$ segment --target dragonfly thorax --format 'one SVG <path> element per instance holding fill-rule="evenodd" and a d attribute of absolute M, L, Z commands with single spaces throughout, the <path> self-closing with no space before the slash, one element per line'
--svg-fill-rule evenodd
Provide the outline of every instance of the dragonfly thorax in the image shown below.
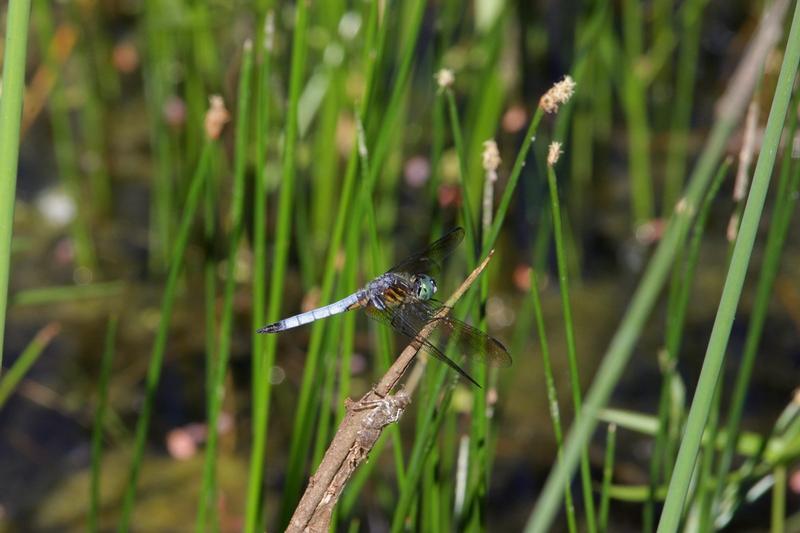
<path fill-rule="evenodd" d="M 421 300 L 430 300 L 436 292 L 437 288 L 435 280 L 429 276 L 424 274 L 417 274 L 412 279 L 414 286 L 415 296 Z"/>

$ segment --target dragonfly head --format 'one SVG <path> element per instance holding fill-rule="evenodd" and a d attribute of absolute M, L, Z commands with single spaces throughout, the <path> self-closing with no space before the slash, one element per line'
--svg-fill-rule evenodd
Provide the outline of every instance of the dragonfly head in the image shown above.
<path fill-rule="evenodd" d="M 437 290 L 436 282 L 430 276 L 423 274 L 419 274 L 414 277 L 414 289 L 416 297 L 422 300 L 427 300 L 431 299 Z"/>

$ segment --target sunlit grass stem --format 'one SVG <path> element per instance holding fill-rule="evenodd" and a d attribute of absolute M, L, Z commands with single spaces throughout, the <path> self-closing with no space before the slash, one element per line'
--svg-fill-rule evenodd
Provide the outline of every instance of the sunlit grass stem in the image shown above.
<path fill-rule="evenodd" d="M 171 318 L 176 296 L 179 275 L 183 265 L 183 261 L 195 213 L 203 190 L 206 177 L 209 171 L 210 159 L 216 143 L 207 139 L 190 186 L 171 257 L 169 272 L 162 299 L 159 323 L 148 367 L 145 394 L 137 424 L 129 477 L 125 489 L 118 531 L 124 532 L 129 530 L 136 496 L 136 487 L 143 457 L 145 445 L 157 387 L 159 383 Z"/>
<path fill-rule="evenodd" d="M 417 433 L 408 463 L 406 477 L 400 488 L 400 494 L 392 522 L 392 531 L 400 531 L 407 516 L 412 502 L 424 462 L 431 449 L 433 441 L 443 421 L 443 416 L 452 397 L 452 387 L 447 387 L 438 405 L 434 402 L 428 402 L 424 407 L 417 428 Z M 544 113 L 539 107 L 532 119 L 517 155 L 498 208 L 495 214 L 490 233 L 484 245 L 489 251 L 493 247 L 506 216 L 511 200 L 514 196 L 519 177 L 528 155 L 530 147 Z M 445 385 L 448 369 L 442 364 L 431 376 L 432 391 L 440 391 Z M 461 304 L 463 309 L 471 309 L 477 293 L 473 292 L 468 293 Z"/>
<path fill-rule="evenodd" d="M 267 263 L 266 225 L 267 215 L 265 175 L 266 146 L 269 130 L 268 86 L 270 77 L 273 51 L 274 14 L 270 11 L 265 14 L 262 23 L 262 30 L 257 36 L 255 43 L 260 49 L 255 69 L 256 85 L 256 99 L 254 132 L 255 156 L 255 174 L 253 190 L 253 262 L 252 291 L 253 309 L 251 326 L 253 331 L 251 340 L 253 369 L 252 375 L 253 407 L 252 432 L 252 445 L 250 455 L 244 532 L 253 533 L 259 528 L 262 512 L 264 468 L 266 449 L 269 387 L 266 383 L 270 378 L 274 356 L 269 358 L 265 349 L 266 338 L 256 331 L 266 323 L 266 295 Z"/>
<path fill-rule="evenodd" d="M 681 17 L 680 47 L 676 68 L 675 93 L 671 101 L 671 120 L 665 171 L 662 216 L 668 216 L 678 199 L 686 170 L 689 151 L 689 129 L 694 92 L 702 23 L 702 13 L 709 0 L 690 0 L 683 5 Z"/>
<path fill-rule="evenodd" d="M 455 149 L 458 158 L 461 190 L 463 196 L 461 212 L 465 229 L 468 254 L 468 260 L 470 265 L 475 265 L 475 251 L 477 243 L 476 238 L 476 228 L 472 211 L 472 203 L 469 196 L 467 155 L 465 151 L 455 98 L 451 87 L 444 89 L 448 112 Z"/>
<path fill-rule="evenodd" d="M 320 296 L 322 301 L 329 301 L 333 293 L 336 270 L 336 259 L 346 231 L 355 231 L 357 224 L 352 223 L 356 218 L 351 207 L 358 207 L 361 202 L 369 199 L 379 172 L 389 148 L 390 134 L 399 114 L 402 96 L 406 89 L 415 50 L 416 38 L 420 30 L 425 3 L 419 0 L 407 6 L 411 11 L 411 23 L 405 36 L 405 43 L 400 53 L 400 63 L 385 113 L 372 119 L 381 123 L 374 148 L 370 151 L 372 162 L 367 183 L 361 183 L 358 192 L 363 198 L 354 199 L 358 163 L 357 156 L 357 146 L 353 148 L 348 164 L 326 259 Z M 291 441 L 286 485 L 281 506 L 279 527 L 283 527 L 288 521 L 298 500 L 301 483 L 305 480 L 304 471 L 314 418 L 310 414 L 319 390 L 315 381 L 317 367 L 322 354 L 321 350 L 326 321 L 318 321 L 312 326 L 306 364 L 304 370 Z M 368 102 L 370 102 L 377 71 L 373 68 L 368 68 L 371 75 L 366 84 L 366 92 L 359 115 L 370 121 Z M 371 50 L 383 50 L 383 43 L 388 31 L 376 31 L 377 46 L 365 48 L 371 56 Z"/>
<path fill-rule="evenodd" d="M 63 302 L 74 302 L 82 300 L 104 298 L 109 299 L 118 298 L 123 295 L 126 288 L 125 282 L 119 281 L 111 281 L 78 285 L 50 286 L 30 288 L 15 293 L 12 300 L 13 306 L 26 306 L 45 305 Z"/>
<path fill-rule="evenodd" d="M 778 182 L 775 204 L 760 271 L 740 364 L 731 398 L 728 407 L 726 430 L 728 439 L 720 456 L 716 477 L 715 502 L 719 502 L 732 461 L 739 432 L 743 410 L 767 316 L 770 301 L 777 276 L 780 268 L 783 248 L 797 201 L 798 187 L 800 183 L 800 163 L 792 160 L 792 149 L 788 144 L 785 150 Z M 785 138 L 792 139 L 797 129 L 797 112 L 790 112 L 787 123 Z M 790 109 L 795 111 L 800 103 L 800 92 L 796 92 Z"/>
<path fill-rule="evenodd" d="M 581 386 L 578 367 L 574 328 L 570 298 L 567 260 L 565 251 L 559 195 L 554 166 L 548 160 L 547 174 L 553 224 L 553 234 L 555 243 L 559 281 L 565 332 L 572 399 L 576 417 L 582 411 L 582 399 Z M 593 533 L 596 529 L 596 521 L 588 449 L 584 449 L 581 458 L 581 479 L 588 532 Z"/>
<path fill-rule="evenodd" d="M 17 169 L 19 153 L 20 127 L 23 93 L 25 82 L 25 68 L 30 10 L 30 0 L 9 0 L 6 21 L 5 43 L 2 78 L 3 82 L 0 98 L 0 173 L 0 370 L 2 365 L 9 276 L 11 257 L 11 246 L 16 190 Z"/>
<path fill-rule="evenodd" d="M 669 533 L 677 530 L 695 461 L 724 358 L 726 348 L 753 247 L 787 110 L 800 57 L 800 4 L 797 3 L 778 81 L 752 183 L 722 294 L 703 365 L 686 426 L 658 529 L 659 533 Z"/>
<path fill-rule="evenodd" d="M 610 488 L 613 477 L 617 425 L 612 423 L 608 425 L 606 437 L 606 451 L 603 470 L 603 478 L 601 487 L 600 502 L 598 518 L 598 531 L 601 533 L 608 531 L 608 521 L 610 502 Z"/>
<path fill-rule="evenodd" d="M 59 332 L 62 327 L 57 323 L 51 323 L 39 331 L 0 380 L 0 408 L 3 407 L 8 399 L 24 377 L 39 358 L 44 350 Z"/>
<path fill-rule="evenodd" d="M 506 216 L 508 209 L 515 194 L 518 181 L 529 154 L 531 144 L 534 140 L 540 123 L 545 113 L 537 106 L 536 109 L 523 139 L 522 145 L 517 153 L 512 170 L 505 186 L 503 194 L 494 217 L 489 237 L 485 239 L 481 251 L 481 256 L 486 255 L 489 251 L 494 246 Z"/>
<path fill-rule="evenodd" d="M 392 531 L 400 531 L 410 508 L 425 459 L 430 451 L 433 441 L 443 421 L 443 415 L 451 399 L 452 388 L 447 388 L 438 406 L 435 402 L 429 402 L 424 406 L 417 429 L 417 433 L 408 464 L 405 479 L 400 487 L 400 494 L 392 523 Z M 518 153 L 497 211 L 492 224 L 492 229 L 484 245 L 489 250 L 493 247 L 506 216 L 508 208 L 514 195 L 520 175 L 539 124 L 543 116 L 542 110 L 537 108 Z M 443 364 L 431 375 L 432 390 L 439 391 L 444 386 L 448 370 Z M 464 298 L 463 309 L 470 309 L 474 302 L 475 292 L 471 292 Z"/>
<path fill-rule="evenodd" d="M 623 33 L 624 37 L 623 42 L 625 56 L 627 64 L 622 68 L 621 102 L 628 122 L 628 153 L 630 173 L 631 206 L 634 224 L 639 225 L 653 218 L 653 191 L 650 158 L 650 129 L 647 112 L 647 95 L 646 86 L 637 69 L 637 64 L 643 52 L 643 9 L 637 0 L 626 0 L 622 2 Z"/>
<path fill-rule="evenodd" d="M 597 422 L 596 417 L 600 409 L 606 402 L 619 379 L 632 353 L 633 348 L 645 324 L 667 278 L 677 250 L 683 245 L 693 209 L 698 205 L 705 189 L 716 169 L 729 137 L 739 121 L 752 89 L 752 83 L 742 74 L 755 62 L 762 61 L 766 50 L 762 48 L 756 48 L 745 57 L 737 74 L 737 83 L 723 96 L 720 108 L 706 144 L 689 179 L 684 198 L 689 209 L 681 212 L 674 212 L 631 300 L 619 326 L 611 341 L 585 400 L 583 412 L 578 417 L 566 441 L 564 458 L 550 474 L 543 490 L 526 526 L 526 531 L 542 532 L 548 529 L 556 513 L 562 497 L 563 489 L 578 463 L 582 451 L 588 441 Z M 767 23 L 765 31 L 771 27 Z"/>
<path fill-rule="evenodd" d="M 483 530 L 486 526 L 485 506 L 490 477 L 491 456 L 493 447 L 490 437 L 490 418 L 489 409 L 494 409 L 489 403 L 490 388 L 496 396 L 497 371 L 491 371 L 484 365 L 478 365 L 473 368 L 473 374 L 477 382 L 483 384 L 483 390 L 473 390 L 473 400 L 469 444 L 469 466 L 467 483 L 471 501 L 467 503 L 471 511 L 469 527 L 473 530 Z M 493 216 L 494 202 L 494 191 L 498 178 L 498 170 L 501 163 L 498 145 L 491 139 L 483 143 L 482 161 L 484 174 L 481 208 L 481 246 L 485 245 L 490 233 Z M 479 281 L 480 301 L 478 318 L 480 327 L 485 329 L 487 325 L 486 309 L 489 291 L 489 273 Z"/>
<path fill-rule="evenodd" d="M 672 427 L 670 413 L 673 400 L 674 381 L 678 378 L 676 368 L 686 315 L 694 281 L 694 274 L 698 263 L 700 248 L 711 206 L 730 167 L 730 158 L 720 166 L 706 194 L 694 223 L 687 251 L 674 266 L 675 272 L 672 278 L 666 331 L 665 348 L 661 362 L 662 369 L 662 380 L 658 411 L 659 426 L 650 463 L 649 496 L 644 506 L 643 518 L 645 531 L 652 531 L 655 524 L 656 493 L 664 477 L 662 473 L 665 470 L 671 471 L 674 458 L 670 452 L 674 449 L 668 445 L 667 441 L 670 437 L 670 432 L 676 429 Z"/>
<path fill-rule="evenodd" d="M 237 254 L 244 228 L 245 176 L 247 157 L 251 97 L 252 93 L 251 83 L 253 60 L 252 41 L 245 41 L 239 82 L 237 118 L 235 124 L 235 148 L 233 186 L 230 211 L 230 233 L 228 239 L 228 252 L 227 256 L 217 351 L 213 362 L 215 369 L 212 373 L 212 387 L 207 393 L 209 399 L 208 432 L 203 473 L 203 479 L 195 529 L 202 532 L 208 524 L 208 517 L 207 513 L 214 504 L 216 492 L 217 445 L 219 437 L 218 423 L 225 392 L 225 378 L 227 371 L 233 328 L 234 313 L 233 302 L 236 283 L 236 272 Z M 212 524 L 212 529 L 216 529 L 218 524 Z"/>
<path fill-rule="evenodd" d="M 364 464 L 355 472 L 346 489 L 338 506 L 339 512 L 344 516 L 349 516 L 364 485 L 377 464 L 377 461 L 369 461 Z M 372 453 L 373 457 L 379 457 L 386 442 L 390 438 L 394 456 L 395 474 L 398 485 L 402 485 L 405 475 L 405 468 L 401 435 L 397 423 L 386 427 L 384 433 L 374 448 Z M 363 206 L 367 213 L 366 222 L 369 239 L 369 271 L 374 272 L 383 272 L 389 267 L 381 252 L 376 220 L 373 205 Z M 381 376 L 390 368 L 391 334 L 387 328 L 377 327 L 375 331 L 375 352 L 377 357 L 376 374 Z M 358 146 L 360 162 L 360 169 L 362 181 L 367 182 L 370 168 L 369 159 L 363 127 L 358 126 Z M 362 123 L 359 117 L 358 124 Z"/>
<path fill-rule="evenodd" d="M 538 279 L 535 268 L 531 268 L 530 277 L 530 291 L 537 332 L 542 358 L 544 379 L 550 415 L 559 458 L 561 457 L 563 448 L 563 435 L 557 391 L 555 385 L 545 323 L 539 290 Z M 570 486 L 565 486 L 564 491 L 564 502 L 568 528 L 571 533 L 577 532 L 577 524 L 574 505 Z"/>

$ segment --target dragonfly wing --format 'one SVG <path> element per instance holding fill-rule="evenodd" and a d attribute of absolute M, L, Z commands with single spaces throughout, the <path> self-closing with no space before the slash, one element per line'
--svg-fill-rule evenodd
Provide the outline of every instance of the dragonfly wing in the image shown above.
<path fill-rule="evenodd" d="M 433 320 L 437 320 L 439 324 L 436 330 L 440 330 L 443 338 L 442 345 L 450 341 L 454 342 L 461 354 L 471 359 L 493 366 L 507 367 L 511 365 L 512 359 L 507 349 L 501 342 L 478 329 L 448 315 L 442 318 L 434 318 L 443 306 L 441 303 L 431 300 L 419 301 L 415 304 L 426 309 L 425 313 Z"/>
<path fill-rule="evenodd" d="M 389 270 L 389 272 L 420 273 L 429 273 L 436 272 L 442 269 L 443 260 L 452 253 L 464 238 L 464 228 L 456 227 L 438 240 L 431 244 L 424 250 L 409 257 Z"/>
<path fill-rule="evenodd" d="M 372 306 L 366 308 L 368 316 L 378 321 L 389 325 L 394 329 L 404 335 L 413 339 L 420 344 L 422 348 L 446 364 L 471 383 L 480 388 L 479 384 L 465 371 L 460 366 L 447 356 L 432 343 L 428 339 L 424 339 L 419 336 L 420 331 L 427 322 L 423 321 L 417 319 L 418 314 L 407 307 L 413 305 L 407 303 L 390 308 L 382 309 L 378 309 Z"/>

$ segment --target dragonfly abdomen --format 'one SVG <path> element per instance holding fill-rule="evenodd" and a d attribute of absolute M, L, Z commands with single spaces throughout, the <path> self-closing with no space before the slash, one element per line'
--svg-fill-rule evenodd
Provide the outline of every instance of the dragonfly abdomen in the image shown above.
<path fill-rule="evenodd" d="M 312 322 L 324 318 L 350 310 L 355 309 L 362 306 L 363 297 L 360 291 L 334 303 L 299 314 L 268 325 L 258 330 L 258 333 L 275 333 L 289 329 L 295 328 Z"/>

